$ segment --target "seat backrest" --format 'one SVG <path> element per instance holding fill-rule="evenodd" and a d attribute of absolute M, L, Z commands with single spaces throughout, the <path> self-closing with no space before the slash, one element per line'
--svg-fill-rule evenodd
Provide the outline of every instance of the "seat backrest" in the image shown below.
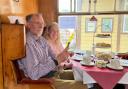
<path fill-rule="evenodd" d="M 18 63 L 17 60 L 13 60 L 11 61 L 12 65 L 13 73 L 16 81 L 18 82 L 16 83 L 21 83 L 22 79 L 25 78 L 23 71 L 19 69 Z"/>
<path fill-rule="evenodd" d="M 11 63 L 14 75 L 15 79 L 17 83 L 28 84 L 34 84 L 47 83 L 53 83 L 53 81 L 54 83 L 53 78 L 41 78 L 38 80 L 33 80 L 25 76 L 23 71 L 19 68 L 18 61 L 19 60 L 12 60 Z"/>
<path fill-rule="evenodd" d="M 118 54 L 117 55 L 117 56 L 122 58 L 123 59 L 128 59 L 128 53 L 120 53 Z"/>

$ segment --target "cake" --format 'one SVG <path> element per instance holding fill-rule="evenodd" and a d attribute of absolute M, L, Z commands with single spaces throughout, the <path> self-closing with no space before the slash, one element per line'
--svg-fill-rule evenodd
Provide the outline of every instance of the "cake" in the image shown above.
<path fill-rule="evenodd" d="M 96 47 L 111 47 L 111 44 L 109 44 L 102 42 L 104 43 L 96 43 Z"/>
<path fill-rule="evenodd" d="M 105 37 L 106 36 L 107 37 L 111 35 L 109 34 L 97 34 L 96 37 Z"/>
<path fill-rule="evenodd" d="M 102 52 L 98 52 L 97 54 L 96 52 L 96 57 L 101 60 L 108 61 L 110 60 L 108 59 L 112 59 L 112 55 L 109 53 Z"/>

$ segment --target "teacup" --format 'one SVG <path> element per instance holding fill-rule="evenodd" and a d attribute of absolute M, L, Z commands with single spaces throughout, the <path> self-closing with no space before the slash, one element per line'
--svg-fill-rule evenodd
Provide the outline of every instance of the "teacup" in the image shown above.
<path fill-rule="evenodd" d="M 119 59 L 111 59 L 110 62 L 111 67 L 115 68 L 119 68 L 120 67 L 120 63 Z"/>
<path fill-rule="evenodd" d="M 87 50 L 86 53 L 87 56 L 91 56 L 92 52 L 91 54 L 91 51 Z"/>
<path fill-rule="evenodd" d="M 91 57 L 87 56 L 85 56 L 84 55 L 83 60 L 84 63 L 89 65 L 91 62 Z"/>

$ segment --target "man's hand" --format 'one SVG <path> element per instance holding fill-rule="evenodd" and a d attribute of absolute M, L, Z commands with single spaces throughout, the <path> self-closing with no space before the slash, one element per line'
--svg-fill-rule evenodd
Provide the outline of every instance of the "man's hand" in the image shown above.
<path fill-rule="evenodd" d="M 63 67 L 65 69 L 71 69 L 73 65 L 71 62 L 69 63 L 65 63 Z"/>

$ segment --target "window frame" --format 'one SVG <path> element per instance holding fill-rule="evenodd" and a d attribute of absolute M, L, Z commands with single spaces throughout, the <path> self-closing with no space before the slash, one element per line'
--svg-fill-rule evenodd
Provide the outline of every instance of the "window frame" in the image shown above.
<path fill-rule="evenodd" d="M 59 12 L 59 0 L 57 0 L 57 5 L 58 9 L 57 12 L 58 16 L 61 15 L 109 15 L 118 14 L 116 15 L 121 14 L 128 14 L 128 11 L 127 10 L 123 11 L 124 10 L 120 11 L 122 10 L 116 10 L 116 6 L 117 5 L 115 5 L 116 4 L 116 0 L 115 1 L 115 4 L 114 4 L 115 9 L 112 11 L 99 11 L 93 12 L 95 11 L 90 11 L 89 7 L 91 7 L 89 5 L 91 4 L 88 3 L 89 8 L 88 6 L 88 11 L 87 12 L 85 11 L 86 12 L 79 11 L 81 12 L 78 11 L 77 13 L 76 9 L 75 4 L 76 6 L 76 0 L 74 0 L 74 7 L 72 10 L 72 5 L 71 3 L 70 9 L 71 7 L 70 12 Z M 72 0 L 70 0 L 71 2 L 72 3 Z"/>
<path fill-rule="evenodd" d="M 128 28 L 126 29 L 127 24 L 126 23 L 127 20 L 125 18 L 127 17 L 128 19 L 128 15 L 124 15 L 123 18 L 123 24 L 121 25 L 123 25 L 122 29 L 122 33 L 128 34 Z M 127 23 L 128 23 L 128 22 L 127 21 Z"/>

